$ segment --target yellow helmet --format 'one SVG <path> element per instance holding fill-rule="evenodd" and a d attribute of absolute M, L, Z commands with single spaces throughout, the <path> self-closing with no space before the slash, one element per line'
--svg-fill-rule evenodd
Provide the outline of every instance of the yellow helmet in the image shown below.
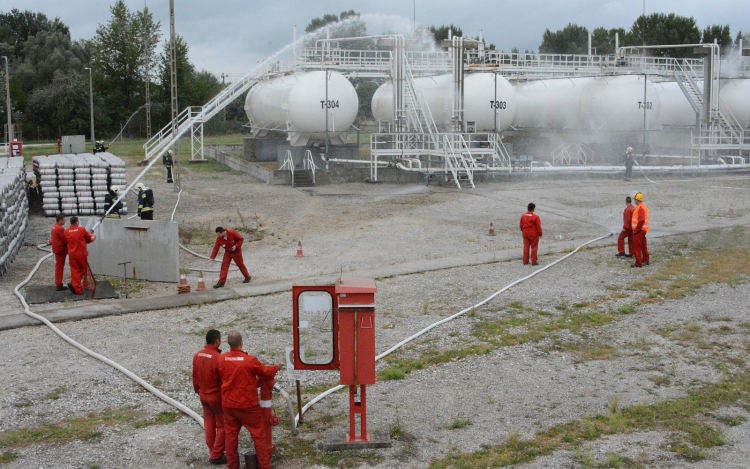
<path fill-rule="evenodd" d="M 639 201 L 643 201 L 643 196 L 639 191 L 634 197 L 634 199 Z"/>

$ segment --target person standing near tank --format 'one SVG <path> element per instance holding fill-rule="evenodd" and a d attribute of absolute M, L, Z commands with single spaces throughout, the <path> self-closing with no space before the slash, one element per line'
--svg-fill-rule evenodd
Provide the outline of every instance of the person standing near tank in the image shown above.
<path fill-rule="evenodd" d="M 543 234 L 540 219 L 534 212 L 535 208 L 535 203 L 529 203 L 527 207 L 528 212 L 522 215 L 520 222 L 520 229 L 522 232 L 524 246 L 523 249 L 523 264 L 527 265 L 530 259 L 533 266 L 538 265 L 537 258 L 538 245 L 539 239 Z"/>
<path fill-rule="evenodd" d="M 632 200 L 630 196 L 627 196 L 625 200 L 626 204 L 623 214 L 623 226 L 620 234 L 618 237 L 617 244 L 618 252 L 615 257 L 633 257 L 633 236 L 632 221 L 634 208 L 631 204 Z M 624 244 L 626 239 L 628 244 L 628 254 L 625 254 L 625 248 Z"/>
<path fill-rule="evenodd" d="M 636 261 L 630 267 L 641 268 L 643 264 L 650 265 L 650 258 L 647 246 L 646 234 L 650 230 L 649 223 L 649 213 L 647 208 L 643 201 L 643 195 L 639 191 L 634 197 L 636 205 L 632 215 L 633 243 L 633 253 Z"/>
<path fill-rule="evenodd" d="M 65 230 L 64 226 L 66 221 L 64 214 L 58 214 L 56 217 L 56 222 L 51 231 L 51 239 L 47 242 L 52 246 L 52 251 L 55 255 L 55 279 L 56 291 L 63 291 L 67 289 L 63 284 L 63 279 L 65 263 L 68 254 L 67 243 L 65 237 Z"/>
<path fill-rule="evenodd" d="M 625 173 L 624 178 L 627 182 L 631 180 L 633 164 L 634 164 L 633 148 L 629 146 L 623 156 L 623 160 L 625 167 Z"/>
<path fill-rule="evenodd" d="M 138 192 L 138 214 L 141 220 L 153 220 L 154 210 L 154 198 L 152 189 L 146 187 L 143 183 L 139 182 L 135 187 Z"/>

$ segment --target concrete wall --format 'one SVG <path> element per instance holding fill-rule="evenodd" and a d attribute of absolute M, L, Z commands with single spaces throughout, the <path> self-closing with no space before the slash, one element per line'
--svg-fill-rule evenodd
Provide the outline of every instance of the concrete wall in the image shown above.
<path fill-rule="evenodd" d="M 167 282 L 179 282 L 179 242 L 177 222 L 129 220 L 124 219 L 105 219 L 95 232 L 97 239 L 88 245 L 89 256 L 88 260 L 94 274 L 122 277 L 124 272 L 122 262 L 131 262 L 126 266 L 128 278 Z M 90 229 L 98 218 L 81 217 L 79 224 Z"/>

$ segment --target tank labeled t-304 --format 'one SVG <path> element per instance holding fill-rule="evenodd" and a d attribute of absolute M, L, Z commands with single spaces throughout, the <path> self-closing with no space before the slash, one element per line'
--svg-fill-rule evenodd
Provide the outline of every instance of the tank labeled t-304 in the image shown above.
<path fill-rule="evenodd" d="M 296 73 L 273 78 L 260 82 L 251 88 L 246 97 L 245 110 L 255 136 L 262 136 L 271 131 L 288 133 L 288 139 L 294 146 L 303 146 L 313 142 L 324 142 L 326 137 L 326 122 L 328 126 L 328 137 L 332 142 L 345 143 L 347 134 L 357 115 L 359 104 L 356 92 L 352 84 L 342 75 L 335 72 L 314 71 Z"/>

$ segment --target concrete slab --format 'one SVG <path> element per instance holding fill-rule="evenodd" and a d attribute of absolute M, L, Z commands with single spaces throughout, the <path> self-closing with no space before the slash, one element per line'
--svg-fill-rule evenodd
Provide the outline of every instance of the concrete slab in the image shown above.
<path fill-rule="evenodd" d="M 320 444 L 325 451 L 335 451 L 356 450 L 380 448 L 389 448 L 392 446 L 390 437 L 387 433 L 375 432 L 370 432 L 371 442 L 360 442 L 346 443 L 346 433 L 334 431 L 329 431 L 326 435 L 326 440 Z"/>
<path fill-rule="evenodd" d="M 25 296 L 27 303 L 31 304 L 54 303 L 62 303 L 66 301 L 75 301 L 88 300 L 92 299 L 90 291 L 86 291 L 81 295 L 75 295 L 67 289 L 63 291 L 56 291 L 55 286 L 41 285 L 32 285 L 25 287 Z M 119 298 L 119 293 L 115 291 L 109 281 L 98 281 L 94 299 L 114 299 Z"/>

